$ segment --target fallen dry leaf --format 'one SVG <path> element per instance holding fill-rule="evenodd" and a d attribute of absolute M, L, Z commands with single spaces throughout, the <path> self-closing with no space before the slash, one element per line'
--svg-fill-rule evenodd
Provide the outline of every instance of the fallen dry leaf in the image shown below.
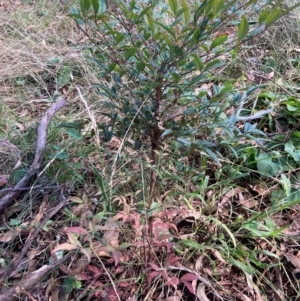
<path fill-rule="evenodd" d="M 296 256 L 292 254 L 286 254 L 284 255 L 287 259 L 287 260 L 291 262 L 297 270 L 300 270 L 300 259 Z"/>
<path fill-rule="evenodd" d="M 0 187 L 1 187 L 7 184 L 9 177 L 9 175 L 0 175 Z"/>
<path fill-rule="evenodd" d="M 108 219 L 104 225 L 105 226 L 99 226 L 98 229 L 104 231 L 103 239 L 104 239 L 106 246 L 110 246 L 114 248 L 118 248 L 119 244 L 118 242 L 119 236 L 119 232 L 120 232 L 118 224 L 114 221 L 110 219 L 109 220 Z"/>
<path fill-rule="evenodd" d="M 196 295 L 200 301 L 209 301 L 209 300 L 206 295 L 205 292 L 205 285 L 204 283 L 200 283 L 197 287 L 196 291 Z"/>

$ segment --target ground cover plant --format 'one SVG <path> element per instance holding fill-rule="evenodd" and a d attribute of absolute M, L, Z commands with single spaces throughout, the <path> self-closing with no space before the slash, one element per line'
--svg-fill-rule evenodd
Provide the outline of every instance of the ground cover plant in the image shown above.
<path fill-rule="evenodd" d="M 299 31 L 297 3 L 253 1 L 115 1 L 107 3 L 98 0 L 36 1 L 8 1 L 0 5 L 2 44 L 0 55 L 3 68 L 0 84 L 1 93 L 0 140 L 1 177 L 0 204 L 1 211 L 0 258 L 1 300 L 291 300 L 299 300 L 298 276 L 299 272 L 299 160 L 298 42 Z M 23 186 L 25 176 L 31 181 Z"/>

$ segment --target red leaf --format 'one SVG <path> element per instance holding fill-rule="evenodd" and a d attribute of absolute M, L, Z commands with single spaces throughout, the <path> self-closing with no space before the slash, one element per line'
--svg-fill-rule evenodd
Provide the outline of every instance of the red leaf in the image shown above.
<path fill-rule="evenodd" d="M 120 212 L 115 216 L 114 216 L 112 220 L 115 221 L 121 219 L 122 219 L 122 222 L 125 223 L 128 219 L 128 215 L 124 212 Z"/>
<path fill-rule="evenodd" d="M 196 275 L 191 273 L 188 273 L 184 275 L 180 278 L 181 283 L 182 282 L 187 281 L 191 281 L 199 279 L 200 278 Z"/>
<path fill-rule="evenodd" d="M 123 272 L 125 268 L 124 267 L 120 267 L 120 266 L 116 268 L 115 273 L 116 274 L 122 273 Z"/>
<path fill-rule="evenodd" d="M 98 269 L 97 267 L 93 265 L 89 265 L 88 268 L 89 270 L 93 272 L 95 277 L 99 277 L 103 272 L 103 271 Z"/>
<path fill-rule="evenodd" d="M 125 281 L 122 281 L 118 283 L 118 286 L 123 287 L 127 287 L 131 284 L 130 283 Z"/>
<path fill-rule="evenodd" d="M 156 271 L 160 269 L 159 268 L 156 264 L 152 263 L 148 263 L 148 264 L 152 269 Z"/>
<path fill-rule="evenodd" d="M 117 266 L 122 256 L 122 253 L 120 251 L 114 250 L 112 253 L 115 263 L 115 266 Z"/>
<path fill-rule="evenodd" d="M 177 263 L 181 260 L 183 259 L 180 257 L 174 256 L 176 257 L 172 257 L 170 258 L 166 261 L 166 265 L 172 265 Z"/>
<path fill-rule="evenodd" d="M 167 282 L 169 280 L 169 276 L 167 274 L 165 270 L 162 270 L 158 272 L 160 276 L 161 275 Z"/>
<path fill-rule="evenodd" d="M 92 284 L 96 287 L 103 287 L 104 285 L 102 282 L 98 281 L 97 281 Z"/>
<path fill-rule="evenodd" d="M 195 289 L 190 282 L 184 281 L 181 282 L 188 288 L 188 289 L 191 293 L 195 295 Z"/>
<path fill-rule="evenodd" d="M 70 227 L 66 229 L 65 232 L 70 233 L 75 233 L 79 235 L 86 234 L 90 233 L 83 228 L 81 227 Z"/>
<path fill-rule="evenodd" d="M 171 285 L 175 287 L 176 289 L 176 287 L 180 282 L 178 278 L 174 276 L 170 278 L 169 278 L 167 282 L 164 284 L 169 285 Z"/>
<path fill-rule="evenodd" d="M 153 271 L 153 273 L 152 271 L 148 277 L 148 284 L 150 285 L 152 283 L 153 279 L 157 277 L 159 274 L 159 272 L 155 271 Z"/>

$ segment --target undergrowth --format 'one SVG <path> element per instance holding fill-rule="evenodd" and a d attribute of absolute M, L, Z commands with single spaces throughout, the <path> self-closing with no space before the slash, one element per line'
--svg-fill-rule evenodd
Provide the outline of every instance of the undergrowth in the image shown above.
<path fill-rule="evenodd" d="M 115 2 L 106 7 L 102 1 L 68 1 L 9 1 L 0 7 L 1 50 L 0 101 L 0 198 L 20 180 L 31 164 L 35 150 L 37 125 L 45 110 L 61 95 L 68 100 L 68 105 L 53 121 L 49 129 L 43 167 L 32 185 L 1 215 L 0 234 L 0 263 L 2 272 L 18 254 L 44 215 L 63 193 L 69 203 L 43 227 L 23 262 L 1 287 L 2 293 L 45 264 L 50 264 L 68 253 L 73 252 L 70 260 L 48 275 L 32 291 L 20 291 L 20 300 L 180 300 L 299 300 L 299 192 L 300 134 L 298 88 L 299 66 L 298 53 L 299 9 L 283 14 L 292 4 L 278 4 L 279 13 L 268 19 L 277 6 L 262 2 L 232 6 L 225 9 L 218 0 L 219 10 L 184 1 Z M 202 33 L 195 32 L 194 23 L 202 25 Z M 248 34 L 256 30 L 260 34 L 248 40 Z M 262 23 L 271 27 L 261 32 Z"/>

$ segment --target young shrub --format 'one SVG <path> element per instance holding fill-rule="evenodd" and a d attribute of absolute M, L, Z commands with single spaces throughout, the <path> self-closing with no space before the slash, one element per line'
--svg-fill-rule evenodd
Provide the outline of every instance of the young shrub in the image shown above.
<path fill-rule="evenodd" d="M 252 116 L 241 116 L 244 102 L 256 87 L 236 91 L 233 86 L 234 81 L 224 81 L 218 77 L 217 70 L 236 57 L 241 44 L 264 31 L 277 20 L 295 7 L 283 9 L 279 6 L 282 1 L 277 1 L 272 5 L 258 1 L 243 1 L 205 0 L 192 7 L 186 0 L 150 1 L 138 1 L 132 0 L 128 3 L 118 0 L 106 10 L 105 0 L 80 0 L 80 10 L 72 9 L 70 17 L 74 19 L 82 31 L 94 43 L 89 49 L 89 57 L 95 64 L 95 71 L 100 81 L 94 85 L 106 106 L 105 115 L 110 118 L 110 124 L 99 125 L 106 139 L 110 140 L 114 134 L 121 138 L 130 137 L 134 142 L 135 150 L 144 147 L 151 149 L 151 159 L 154 166 L 157 162 L 157 155 L 166 139 L 171 140 L 177 149 L 197 149 L 220 164 L 221 151 L 228 147 L 236 156 L 235 147 L 243 137 L 247 142 L 264 133 L 255 128 L 249 121 L 270 113 L 272 109 L 264 110 Z M 152 193 L 155 177 L 153 170 L 150 188 Z M 236 126 L 237 122 L 245 122 L 244 127 Z M 250 23 L 247 17 L 247 12 L 252 12 Z M 231 114 L 226 113 L 230 108 Z"/>

